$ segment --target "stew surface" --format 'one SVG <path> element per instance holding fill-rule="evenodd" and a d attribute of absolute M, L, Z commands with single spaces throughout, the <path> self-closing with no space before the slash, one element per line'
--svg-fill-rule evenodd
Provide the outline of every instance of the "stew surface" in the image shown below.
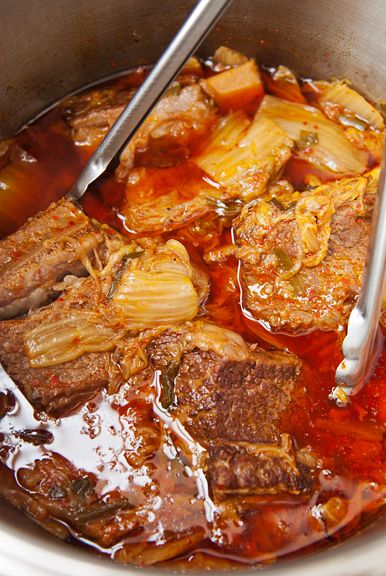
<path fill-rule="evenodd" d="M 383 142 L 383 115 L 345 82 L 301 80 L 285 67 L 265 68 L 235 51 L 221 47 L 206 63 L 192 58 L 124 153 L 117 170 L 89 188 L 80 205 L 61 199 L 148 71 L 139 69 L 63 101 L 0 146 L 0 359 L 10 378 L 0 383 L 0 494 L 60 538 L 75 541 L 120 562 L 146 565 L 165 561 L 169 567 L 215 568 L 270 563 L 283 556 L 335 543 L 359 530 L 381 512 L 386 494 L 385 436 L 386 410 L 385 349 L 368 384 L 342 409 L 330 399 L 348 317 L 358 295 L 366 252 Z"/>

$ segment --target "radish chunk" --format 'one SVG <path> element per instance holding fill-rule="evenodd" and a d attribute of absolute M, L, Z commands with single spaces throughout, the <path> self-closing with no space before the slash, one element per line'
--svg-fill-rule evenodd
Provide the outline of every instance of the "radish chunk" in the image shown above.
<path fill-rule="evenodd" d="M 263 96 L 264 91 L 260 73 L 255 62 L 251 60 L 244 64 L 220 73 L 205 80 L 203 80 L 201 84 L 203 88 L 215 101 L 222 111 L 226 111 L 231 109 L 240 108 L 254 101 Z"/>

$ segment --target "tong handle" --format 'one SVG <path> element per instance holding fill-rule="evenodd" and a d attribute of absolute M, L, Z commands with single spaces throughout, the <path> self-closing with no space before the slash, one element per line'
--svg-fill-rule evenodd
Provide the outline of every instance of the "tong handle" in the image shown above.
<path fill-rule="evenodd" d="M 144 82 L 135 94 L 91 157 L 68 196 L 74 199 L 78 199 L 82 197 L 90 183 L 97 179 L 106 169 L 110 163 L 127 144 L 157 103 L 169 85 L 177 75 L 187 60 L 195 51 L 228 6 L 232 0 L 200 0 L 195 8 L 165 51 Z"/>
<path fill-rule="evenodd" d="M 379 325 L 379 318 L 381 313 L 384 289 L 386 261 L 386 191 L 385 170 L 386 148 L 385 144 L 384 159 L 379 181 L 378 194 L 373 220 L 373 225 L 361 290 L 356 305 L 350 314 L 346 336 L 342 347 L 344 358 L 336 370 L 336 382 L 338 386 L 333 390 L 332 395 L 338 404 L 345 405 L 348 400 L 348 396 L 355 394 L 361 389 L 371 375 L 377 355 L 381 348 L 382 337 Z"/>

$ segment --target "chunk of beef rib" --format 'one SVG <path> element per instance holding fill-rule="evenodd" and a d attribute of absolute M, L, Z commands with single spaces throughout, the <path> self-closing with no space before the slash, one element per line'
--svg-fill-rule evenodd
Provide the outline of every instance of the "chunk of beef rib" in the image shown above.
<path fill-rule="evenodd" d="M 103 242 L 103 236 L 98 225 L 87 217 L 75 203 L 64 198 L 57 203 L 53 203 L 48 209 L 29 219 L 23 227 L 0 242 L 0 319 L 11 318 L 48 302 L 55 294 L 55 284 L 69 274 L 77 276 L 88 275 L 82 260 L 85 255 L 92 260 Z"/>
<path fill-rule="evenodd" d="M 0 473 L 2 478 L 0 493 L 14 505 L 26 512 L 40 524 L 58 537 L 67 538 L 69 534 L 68 526 L 106 547 L 113 544 L 136 527 L 137 523 L 135 512 L 135 499 L 123 495 L 118 490 L 101 497 L 96 487 L 97 480 L 94 476 L 76 468 L 68 461 L 58 454 L 47 453 L 46 457 L 35 461 L 33 465 L 19 469 L 17 482 L 13 472 L 0 462 Z"/>
<path fill-rule="evenodd" d="M 65 318 L 71 317 L 72 312 L 87 311 L 91 309 L 93 305 L 97 306 L 97 297 L 91 278 L 86 278 L 79 281 L 83 286 L 58 299 L 53 303 L 18 319 L 4 321 L 0 323 L 0 361 L 10 376 L 16 383 L 36 409 L 43 410 L 51 416 L 57 417 L 67 413 L 86 401 L 109 382 L 109 365 L 110 357 L 108 352 L 87 352 L 70 361 L 43 367 L 33 367 L 25 349 L 27 336 L 35 329 L 41 326 L 54 325 Z"/>
<path fill-rule="evenodd" d="M 153 365 L 164 373 L 174 367 L 174 404 L 170 410 L 183 424 L 192 437 L 208 450 L 207 471 L 213 493 L 217 499 L 240 494 L 273 494 L 282 493 L 301 494 L 310 490 L 313 483 L 313 458 L 308 453 L 293 447 L 291 437 L 280 430 L 280 417 L 291 401 L 291 395 L 302 364 L 293 354 L 279 350 L 264 350 L 249 344 L 249 357 L 243 360 L 228 360 L 209 350 L 196 348 L 181 355 L 179 351 L 174 359 L 172 350 L 178 350 L 173 333 L 167 332 L 148 346 L 147 350 L 152 359 Z"/>

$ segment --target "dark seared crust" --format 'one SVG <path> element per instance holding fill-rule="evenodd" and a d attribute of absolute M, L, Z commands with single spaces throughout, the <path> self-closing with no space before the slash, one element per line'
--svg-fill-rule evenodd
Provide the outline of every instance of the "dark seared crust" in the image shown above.
<path fill-rule="evenodd" d="M 60 202 L 53 204 L 45 211 L 38 214 L 27 221 L 25 225 L 16 232 L 0 242 L 0 318 L 11 318 L 48 302 L 55 292 L 53 286 L 67 274 L 79 276 L 88 275 L 81 261 L 80 252 L 93 258 L 93 253 L 102 245 L 103 237 L 97 225 L 88 218 L 76 204 L 63 198 Z"/>
<path fill-rule="evenodd" d="M 260 350 L 253 350 L 250 359 L 241 362 L 223 361 L 212 352 L 195 351 L 184 356 L 175 383 L 175 392 L 178 415 L 192 434 L 203 443 L 220 438 L 224 440 L 259 442 L 269 442 L 278 440 L 275 424 L 280 414 L 287 406 L 290 400 L 290 393 L 300 369 L 300 363 L 294 355 L 281 351 L 267 352 Z"/>
<path fill-rule="evenodd" d="M 221 499 L 231 495 L 260 494 L 273 494 L 284 493 L 297 494 L 312 490 L 312 477 L 308 468 L 296 461 L 296 454 L 290 445 L 284 448 L 274 444 L 227 443 L 211 447 L 209 451 L 208 470 L 209 478 L 217 499 Z"/>
<path fill-rule="evenodd" d="M 0 322 L 0 361 L 10 376 L 22 390 L 35 408 L 42 409 L 49 414 L 56 417 L 64 414 L 86 401 L 109 382 L 109 353 L 86 353 L 72 361 L 50 367 L 40 368 L 32 368 L 28 358 L 25 353 L 25 335 L 30 331 L 46 322 L 50 323 L 64 317 L 73 310 L 89 309 L 97 305 L 97 298 L 92 277 L 80 281 L 82 287 L 55 301 L 50 305 L 40 309 L 20 319 L 10 320 Z"/>

